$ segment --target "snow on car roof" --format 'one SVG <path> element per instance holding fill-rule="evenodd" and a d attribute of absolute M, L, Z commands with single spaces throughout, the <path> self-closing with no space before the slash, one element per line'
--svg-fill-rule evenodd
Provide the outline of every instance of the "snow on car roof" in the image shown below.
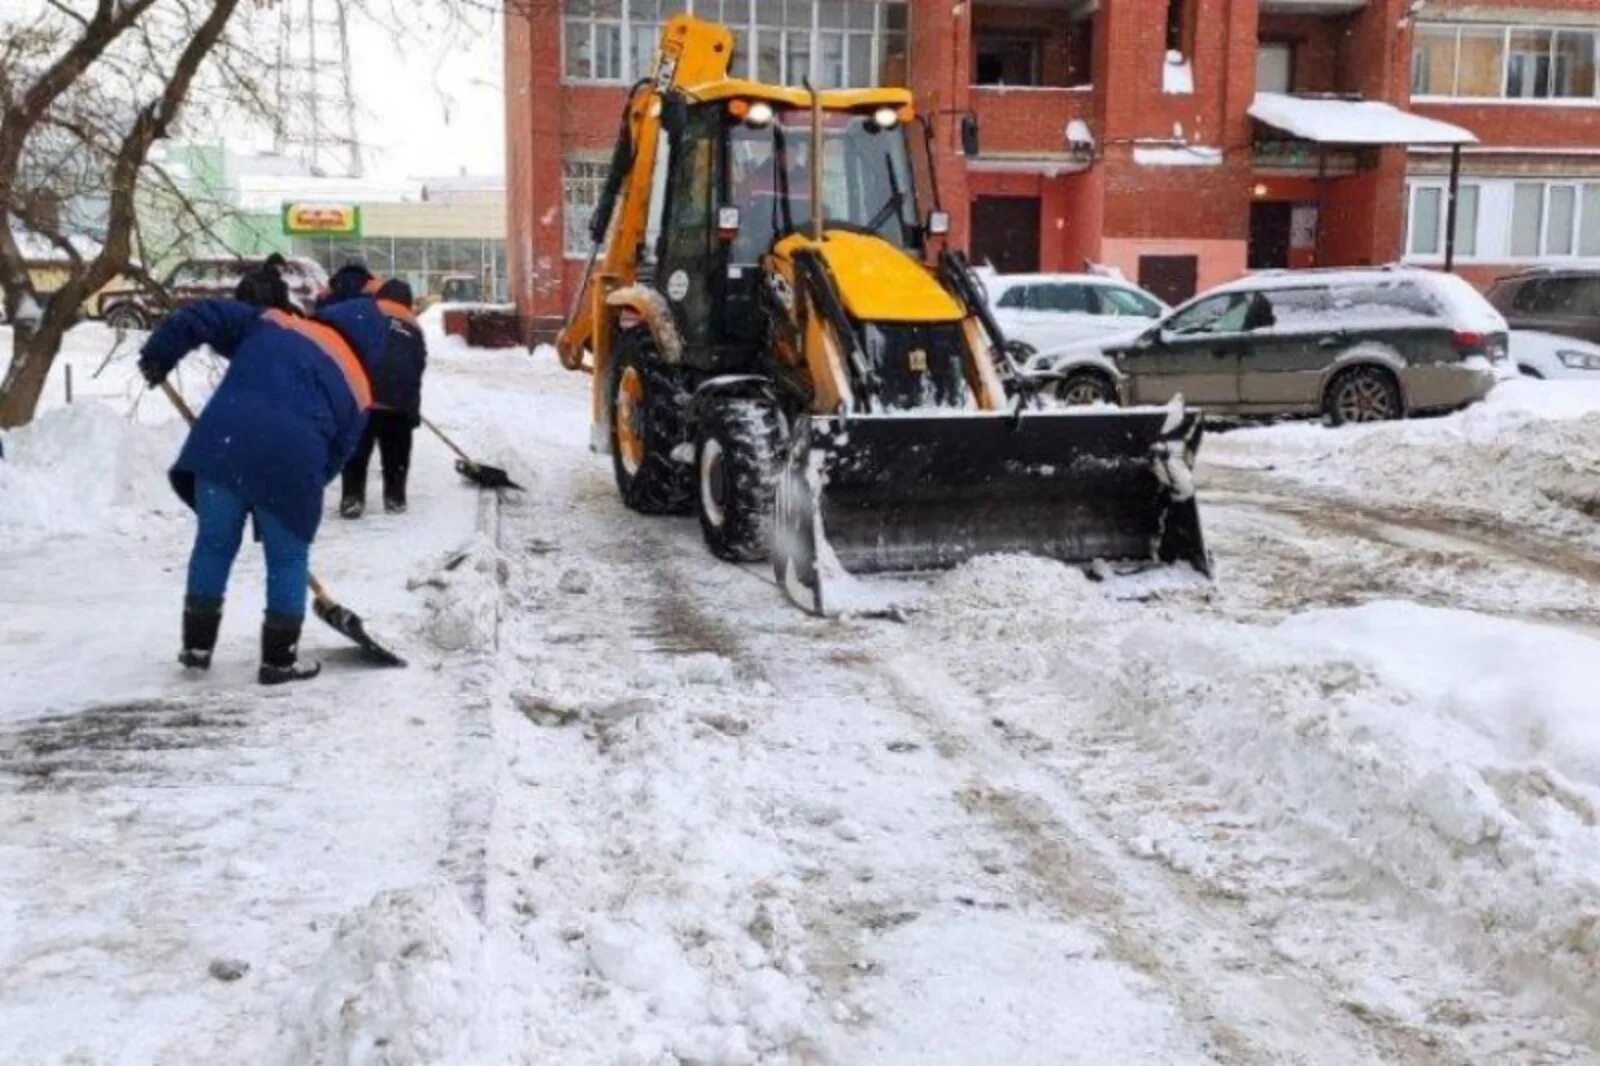
<path fill-rule="evenodd" d="M 987 277 L 984 282 L 992 288 L 1006 288 L 1021 284 L 1062 283 L 1085 284 L 1108 287 L 1131 288 L 1138 288 L 1125 279 L 1102 274 L 1076 273 L 1037 273 L 1035 274 L 994 274 Z"/>
<path fill-rule="evenodd" d="M 1201 293 L 1196 299 L 1218 294 L 1333 286 L 1415 284 L 1424 288 L 1442 302 L 1449 317 L 1461 327 L 1483 332 L 1501 332 L 1507 329 L 1506 321 L 1472 285 L 1459 276 L 1428 269 L 1401 266 L 1377 268 L 1267 271 L 1248 275 Z"/>

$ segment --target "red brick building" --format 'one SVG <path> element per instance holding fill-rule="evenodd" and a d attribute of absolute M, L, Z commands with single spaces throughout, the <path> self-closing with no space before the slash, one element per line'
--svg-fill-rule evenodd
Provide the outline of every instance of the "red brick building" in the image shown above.
<path fill-rule="evenodd" d="M 819 85 L 907 82 L 937 129 L 941 188 L 960 243 L 1004 270 L 1077 270 L 1089 261 L 1113 265 L 1173 300 L 1256 267 L 1366 264 L 1408 259 L 1443 262 L 1448 147 L 1360 143 L 1363 132 L 1379 142 L 1411 121 L 1403 114 L 1338 122 L 1322 144 L 1251 117 L 1259 92 L 1381 104 L 1463 128 L 1478 139 L 1464 150 L 1455 244 L 1458 269 L 1479 281 L 1530 261 L 1600 252 L 1600 0 L 693 0 L 695 13 L 736 28 L 738 72 L 793 84 L 807 74 Z M 647 67 L 660 24 L 689 0 L 534 0 L 509 7 L 506 44 L 510 274 L 514 300 L 530 328 L 558 321 L 575 291 L 587 246 L 583 224 L 601 182 L 628 84 Z M 962 156 L 958 129 L 967 115 L 979 122 L 979 152 Z"/>

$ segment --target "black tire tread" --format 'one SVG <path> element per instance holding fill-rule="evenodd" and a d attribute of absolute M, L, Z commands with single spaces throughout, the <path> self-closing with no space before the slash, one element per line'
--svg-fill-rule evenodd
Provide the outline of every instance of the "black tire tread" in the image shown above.
<path fill-rule="evenodd" d="M 685 390 L 681 375 L 655 358 L 655 345 L 646 331 L 632 329 L 619 340 L 611 371 L 609 390 L 610 423 L 608 427 L 615 480 L 624 505 L 639 513 L 655 515 L 679 515 L 691 512 L 696 484 L 689 466 L 673 457 L 672 452 L 689 438 L 679 398 Z M 622 375 L 629 366 L 637 369 L 644 382 L 645 455 L 638 471 L 631 475 L 624 468 L 616 432 L 616 403 Z"/>
<path fill-rule="evenodd" d="M 703 416 L 697 437 L 695 460 L 695 506 L 707 547 L 719 558 L 734 562 L 754 562 L 768 558 L 771 541 L 772 521 L 779 464 L 781 428 L 776 407 L 764 400 L 740 398 L 716 402 Z M 702 508 L 699 482 L 702 447 L 713 436 L 721 444 L 726 475 L 725 519 L 721 527 L 715 526 Z"/>

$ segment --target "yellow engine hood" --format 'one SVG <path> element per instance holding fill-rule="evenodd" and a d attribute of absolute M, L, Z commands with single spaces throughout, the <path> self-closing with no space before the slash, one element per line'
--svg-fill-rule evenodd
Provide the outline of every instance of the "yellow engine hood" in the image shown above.
<path fill-rule="evenodd" d="M 965 317 L 961 305 L 939 285 L 931 274 L 907 254 L 880 238 L 842 231 L 830 231 L 820 243 L 798 234 L 781 241 L 775 251 L 782 257 L 804 248 L 816 248 L 838 284 L 840 297 L 849 315 L 861 322 L 955 322 Z"/>

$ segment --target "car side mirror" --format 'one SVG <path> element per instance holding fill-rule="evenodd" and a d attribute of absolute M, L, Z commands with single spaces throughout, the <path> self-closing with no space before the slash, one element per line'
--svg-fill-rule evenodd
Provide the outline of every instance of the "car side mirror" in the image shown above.
<path fill-rule="evenodd" d="M 1146 350 L 1163 345 L 1166 340 L 1164 328 L 1156 326 L 1143 333 L 1134 344 L 1136 350 Z"/>
<path fill-rule="evenodd" d="M 741 224 L 741 213 L 738 206 L 720 206 L 717 215 L 717 230 L 718 238 L 725 242 L 731 242 L 737 237 Z"/>
<path fill-rule="evenodd" d="M 948 212 L 941 210 L 930 211 L 927 226 L 927 234 L 935 236 L 945 236 L 950 232 L 951 220 Z"/>
<path fill-rule="evenodd" d="M 960 136 L 963 155 L 970 157 L 976 157 L 980 150 L 979 121 L 977 115 L 969 114 L 962 117 L 960 124 Z"/>

